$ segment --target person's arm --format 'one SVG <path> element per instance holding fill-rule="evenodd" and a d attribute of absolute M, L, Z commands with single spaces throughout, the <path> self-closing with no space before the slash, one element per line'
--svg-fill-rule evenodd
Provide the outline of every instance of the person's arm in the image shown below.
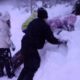
<path fill-rule="evenodd" d="M 44 27 L 45 36 L 46 40 L 51 43 L 54 44 L 60 44 L 62 43 L 58 40 L 60 39 L 58 39 L 55 37 L 54 37 L 53 33 L 50 28 L 50 26 L 46 24 L 45 29 Z"/>

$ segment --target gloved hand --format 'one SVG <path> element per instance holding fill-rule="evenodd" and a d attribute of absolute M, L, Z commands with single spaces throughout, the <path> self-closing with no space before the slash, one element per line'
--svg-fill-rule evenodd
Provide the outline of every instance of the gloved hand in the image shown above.
<path fill-rule="evenodd" d="M 13 46 L 12 51 L 15 51 L 15 47 L 14 48 Z"/>
<path fill-rule="evenodd" d="M 67 42 L 69 41 L 60 41 L 60 45 L 59 43 L 58 47 L 61 45 L 67 46 Z"/>
<path fill-rule="evenodd" d="M 67 42 L 69 41 L 61 41 L 61 43 L 59 44 L 67 45 Z"/>

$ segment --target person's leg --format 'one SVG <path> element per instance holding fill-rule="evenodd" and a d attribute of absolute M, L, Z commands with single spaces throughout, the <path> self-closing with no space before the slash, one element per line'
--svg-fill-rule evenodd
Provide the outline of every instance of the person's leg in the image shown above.
<path fill-rule="evenodd" d="M 25 68 L 23 68 L 17 80 L 33 80 L 34 72 L 32 70 Z"/>
<path fill-rule="evenodd" d="M 29 66 L 31 67 L 27 66 L 29 67 L 24 67 L 21 72 L 17 80 L 33 80 L 34 73 L 36 72 L 40 64 L 40 62 L 36 64 L 35 62 L 34 66 Z M 28 64 L 27 63 L 27 65 L 28 65 Z M 33 67 L 33 68 L 32 69 L 32 67 Z"/>
<path fill-rule="evenodd" d="M 0 49 L 0 76 L 1 78 L 4 74 L 4 58 L 3 51 L 4 50 Z"/>
<path fill-rule="evenodd" d="M 11 78 L 14 76 L 15 76 L 13 70 L 12 61 L 11 63 L 11 58 L 10 54 L 9 49 L 6 49 L 4 53 L 5 57 L 5 66 L 8 77 Z"/>
<path fill-rule="evenodd" d="M 24 54 L 23 53 L 24 57 L 23 56 L 24 60 L 24 67 L 21 72 L 17 80 L 33 80 L 34 73 L 36 72 L 40 65 L 40 58 L 38 53 L 36 49 L 30 49 L 32 48 L 26 50 L 28 51 Z"/>
<path fill-rule="evenodd" d="M 24 77 L 26 73 L 26 69 L 24 68 L 23 68 L 17 80 L 24 80 Z"/>
<path fill-rule="evenodd" d="M 26 57 L 25 58 L 25 59 L 24 65 L 26 70 L 26 75 L 25 75 L 23 80 L 33 80 L 33 77 L 38 68 L 39 68 L 40 64 L 40 57 L 37 50 L 35 49 L 31 49 L 27 52 L 31 55 L 28 56 L 28 61 Z"/>

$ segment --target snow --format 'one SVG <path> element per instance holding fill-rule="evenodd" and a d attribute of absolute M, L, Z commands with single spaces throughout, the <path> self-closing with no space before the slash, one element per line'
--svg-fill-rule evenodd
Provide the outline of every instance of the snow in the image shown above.
<path fill-rule="evenodd" d="M 80 80 L 80 75 L 79 77 L 80 71 L 80 41 L 79 43 L 80 39 L 80 35 L 79 37 L 80 31 L 80 27 L 79 29 L 80 23 L 80 16 L 77 16 L 77 20 L 75 24 L 75 31 L 67 32 L 69 31 L 62 31 L 58 37 L 59 38 L 63 40 L 67 40 L 68 42 L 67 47 L 66 45 L 62 45 L 58 46 L 59 45 L 53 45 L 49 43 L 46 43 L 43 49 L 39 51 L 41 58 L 41 64 L 38 70 L 35 74 L 33 80 Z M 22 11 L 20 11 L 17 9 L 12 9 L 11 5 L 10 7 L 9 5 L 8 8 L 7 8 L 11 15 L 11 25 L 12 25 L 11 29 L 12 35 L 12 39 L 16 47 L 16 48 L 15 52 L 12 52 L 12 55 L 18 51 L 21 47 L 21 40 L 23 35 L 24 35 L 21 31 L 21 26 L 24 21 L 29 17 L 30 13 L 26 13 Z M 49 14 L 49 18 L 54 18 L 52 17 L 60 16 L 64 17 L 66 15 L 70 14 L 71 10 L 72 10 L 72 6 L 70 6 L 67 4 L 58 4 L 58 5 L 51 7 L 53 8 L 48 8 L 47 10 Z M 16 77 L 12 78 L 13 79 L 8 79 L 7 76 L 6 76 L 2 78 L 0 78 L 0 80 L 16 80 L 20 72 L 20 69 L 19 71 L 18 69 L 19 72 L 16 72 Z M 2 6 L 1 9 L 3 8 Z"/>
<path fill-rule="evenodd" d="M 62 17 L 71 13 L 72 9 L 72 6 L 67 4 L 60 4 L 62 5 L 58 4 L 54 6 L 51 8 L 46 9 L 48 10 L 49 17 L 50 19 L 56 17 Z"/>

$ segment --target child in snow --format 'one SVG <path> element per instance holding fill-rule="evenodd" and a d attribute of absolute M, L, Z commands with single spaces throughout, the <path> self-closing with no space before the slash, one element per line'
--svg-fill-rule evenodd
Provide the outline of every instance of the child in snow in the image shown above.
<path fill-rule="evenodd" d="M 10 38 L 11 38 L 10 27 L 10 17 L 8 13 L 4 14 L 6 15 L 2 15 L 1 13 L 0 18 L 0 77 L 4 76 L 4 66 L 6 70 L 6 72 L 9 78 L 12 78 L 14 75 L 12 63 L 11 58 L 10 47 L 12 47 L 12 50 L 15 50 L 15 47 L 13 43 Z"/>
<path fill-rule="evenodd" d="M 39 8 L 38 11 L 38 18 L 37 18 L 30 22 L 30 23 L 27 28 L 26 32 L 27 33 L 23 36 L 22 41 L 21 47 L 22 45 L 21 49 L 21 53 L 23 56 L 24 67 L 23 68 L 17 80 L 33 80 L 34 73 L 36 72 L 40 65 L 40 60 L 41 62 L 40 57 L 38 53 L 38 49 L 42 49 L 45 43 L 45 39 L 46 40 L 51 43 L 54 44 L 59 44 L 64 43 L 55 38 L 50 28 L 50 27 L 45 21 L 48 17 L 47 11 L 43 8 Z"/>
<path fill-rule="evenodd" d="M 50 26 L 51 29 L 54 33 L 54 31 L 57 32 L 58 35 L 62 30 L 73 31 L 74 29 L 74 25 L 76 21 L 76 16 L 73 14 L 71 14 L 64 17 L 65 18 L 58 17 L 54 17 L 54 18 L 47 21 L 47 22 Z"/>

